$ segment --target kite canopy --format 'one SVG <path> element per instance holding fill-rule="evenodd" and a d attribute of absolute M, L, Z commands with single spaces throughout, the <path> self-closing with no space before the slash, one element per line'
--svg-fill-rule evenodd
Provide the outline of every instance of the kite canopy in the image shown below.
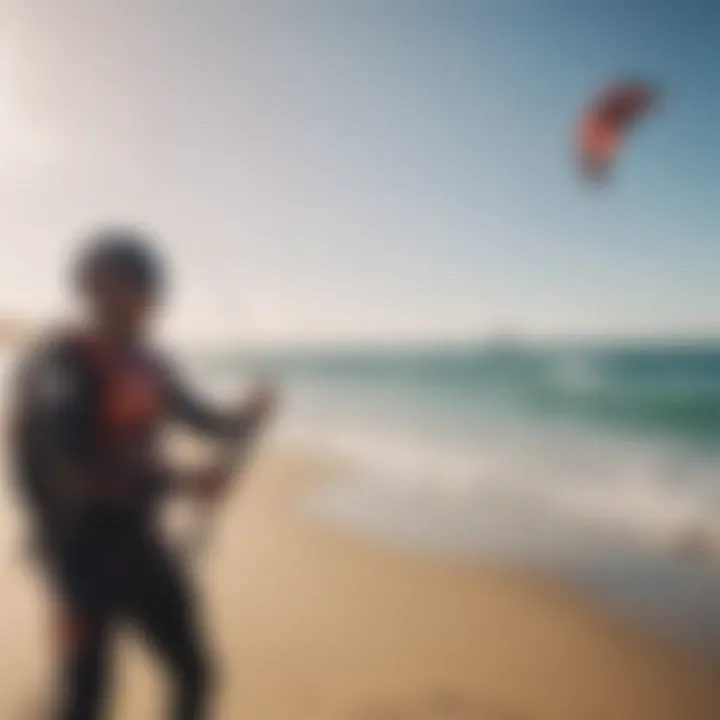
<path fill-rule="evenodd" d="M 623 82 L 612 85 L 599 94 L 584 113 L 580 123 L 579 142 L 579 161 L 581 172 L 587 180 L 601 181 L 607 178 L 616 159 L 626 134 L 636 122 L 644 117 L 655 105 L 658 94 L 655 88 L 644 82 Z"/>

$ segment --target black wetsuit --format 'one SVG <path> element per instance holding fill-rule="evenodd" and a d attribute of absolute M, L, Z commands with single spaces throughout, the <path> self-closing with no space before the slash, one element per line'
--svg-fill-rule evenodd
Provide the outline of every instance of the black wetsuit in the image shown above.
<path fill-rule="evenodd" d="M 191 589 L 180 564 L 164 544 L 155 521 L 158 504 L 173 482 L 161 461 L 158 446 L 159 434 L 168 421 L 176 420 L 217 437 L 242 433 L 242 419 L 211 410 L 186 394 L 165 363 L 144 348 L 135 347 L 112 356 L 87 337 L 66 336 L 46 344 L 25 362 L 20 376 L 14 446 L 17 478 L 37 521 L 41 548 L 64 609 L 61 696 L 56 706 L 58 720 L 89 720 L 101 717 L 107 692 L 111 635 L 119 621 L 128 621 L 143 634 L 169 666 L 174 684 L 173 720 L 197 720 L 204 717 L 209 678 L 207 649 L 198 625 Z"/>

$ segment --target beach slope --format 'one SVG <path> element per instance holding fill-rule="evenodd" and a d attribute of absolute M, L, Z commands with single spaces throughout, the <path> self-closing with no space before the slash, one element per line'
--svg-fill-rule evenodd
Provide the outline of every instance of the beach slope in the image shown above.
<path fill-rule="evenodd" d="M 229 506 L 198 576 L 206 595 L 205 608 L 223 670 L 216 716 L 222 720 L 579 720 L 711 720 L 720 716 L 720 678 L 716 667 L 605 612 L 548 579 L 464 563 L 395 554 L 367 540 L 318 525 L 298 511 L 298 499 L 323 477 L 326 467 L 308 459 L 275 454 L 261 460 L 248 483 Z M 40 627 L 45 615 L 37 587 L 4 548 L 0 632 L 4 648 L 0 682 L 0 717 L 31 720 L 47 670 Z M 161 717 L 162 681 L 149 656 L 128 637 L 116 671 L 115 720 Z"/>

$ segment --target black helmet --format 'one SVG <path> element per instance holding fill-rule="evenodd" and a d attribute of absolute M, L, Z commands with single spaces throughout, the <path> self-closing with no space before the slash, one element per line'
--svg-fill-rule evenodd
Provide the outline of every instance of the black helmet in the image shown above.
<path fill-rule="evenodd" d="M 90 278 L 101 273 L 108 273 L 120 278 L 138 291 L 153 297 L 159 297 L 165 289 L 166 280 L 162 262 L 156 250 L 156 244 L 150 236 L 141 230 L 129 227 L 113 227 L 101 229 L 92 233 L 86 241 L 83 249 L 80 254 L 76 270 L 76 281 L 80 287 L 84 287 Z"/>

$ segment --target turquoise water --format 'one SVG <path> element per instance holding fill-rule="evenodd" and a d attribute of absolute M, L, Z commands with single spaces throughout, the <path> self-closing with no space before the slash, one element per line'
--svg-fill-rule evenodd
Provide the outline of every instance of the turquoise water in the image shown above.
<path fill-rule="evenodd" d="M 618 345 L 517 346 L 308 352 L 216 356 L 201 363 L 203 376 L 219 385 L 254 375 L 273 376 L 283 389 L 283 409 L 276 431 L 279 440 L 346 458 L 350 472 L 309 502 L 309 511 L 407 549 L 540 565 L 562 573 L 592 590 L 599 596 L 713 648 L 720 644 L 720 344 L 662 345 L 658 344 Z"/>
<path fill-rule="evenodd" d="M 461 416 L 465 421 L 491 413 L 514 414 L 538 421 L 553 420 L 577 422 L 633 433 L 658 433 L 670 438 L 715 442 L 720 434 L 720 344 L 672 346 L 652 345 L 517 349 L 445 348 L 418 350 L 271 354 L 247 360 L 243 363 L 281 377 L 329 391 L 337 390 L 370 392 L 389 405 L 399 403 Z M 232 368 L 238 360 L 218 358 L 216 367 Z"/>
<path fill-rule="evenodd" d="M 365 476 L 386 484 L 430 487 L 439 493 L 490 492 L 513 496 L 519 502 L 541 505 L 594 527 L 626 533 L 648 542 L 673 543 L 700 536 L 712 546 L 720 528 L 720 344 L 637 344 L 617 345 L 516 346 L 343 350 L 217 356 L 204 362 L 204 371 L 216 381 L 242 374 L 263 374 L 276 378 L 284 390 L 285 404 L 279 433 L 289 440 L 347 456 L 360 465 Z"/>

